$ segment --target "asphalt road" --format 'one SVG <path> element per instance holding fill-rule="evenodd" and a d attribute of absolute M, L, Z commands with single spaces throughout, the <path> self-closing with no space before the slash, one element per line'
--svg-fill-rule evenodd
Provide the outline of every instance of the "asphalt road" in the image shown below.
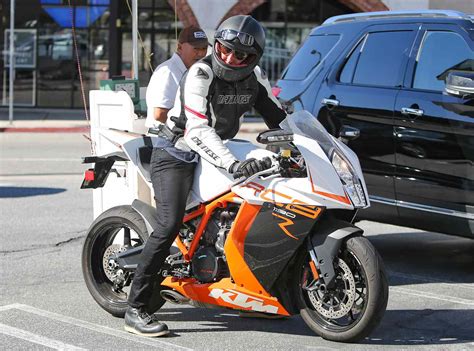
<path fill-rule="evenodd" d="M 474 241 L 455 237 L 369 222 L 359 223 L 383 257 L 388 273 L 390 285 L 389 305 L 381 324 L 370 337 L 355 345 L 328 342 L 313 334 L 300 317 L 278 320 L 243 319 L 231 311 L 214 309 L 210 310 L 166 304 L 159 315 L 173 332 L 168 338 L 148 339 L 126 333 L 123 329 L 123 320 L 112 317 L 98 307 L 88 293 L 82 278 L 80 258 L 83 241 L 88 227 L 92 220 L 92 195 L 90 191 L 79 189 L 85 167 L 80 164 L 80 157 L 89 154 L 89 143 L 79 134 L 48 134 L 2 133 L 0 137 L 0 218 L 1 222 L 0 243 L 0 349 L 92 349 L 235 350 L 319 350 L 342 349 L 352 350 L 409 349 L 444 350 L 474 349 Z"/>

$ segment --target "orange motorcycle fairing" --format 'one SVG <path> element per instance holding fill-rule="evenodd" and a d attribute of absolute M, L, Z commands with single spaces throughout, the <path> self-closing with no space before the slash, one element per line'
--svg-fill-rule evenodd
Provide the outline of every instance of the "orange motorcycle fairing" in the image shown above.
<path fill-rule="evenodd" d="M 289 314 L 286 310 L 275 297 L 268 296 L 268 293 L 263 294 L 259 294 L 237 285 L 236 283 L 232 282 L 231 278 L 224 278 L 217 282 L 213 283 L 202 284 L 193 279 L 187 279 L 175 280 L 168 276 L 161 284 L 173 289 L 192 300 L 204 303 L 216 305 L 227 308 L 284 315 L 288 316 Z"/>
<path fill-rule="evenodd" d="M 240 310 L 248 310 L 286 315 L 290 315 L 287 311 L 279 302 L 277 298 L 271 296 L 269 292 L 264 289 L 244 260 L 244 244 L 246 236 L 261 208 L 261 205 L 253 205 L 244 201 L 240 207 L 231 229 L 228 234 L 224 248 L 231 278 L 224 278 L 214 283 L 201 283 L 194 279 L 179 279 L 168 277 L 163 281 L 161 285 L 174 289 L 190 299 L 202 302 Z M 191 260 L 213 211 L 218 208 L 226 207 L 228 203 L 235 203 L 237 196 L 233 193 L 227 193 L 195 211 L 197 215 L 203 215 L 189 248 L 186 247 L 178 237 L 177 242 L 178 247 L 182 252 L 186 260 Z M 185 221 L 189 218 L 193 218 L 197 216 L 193 213 L 188 215 Z"/>

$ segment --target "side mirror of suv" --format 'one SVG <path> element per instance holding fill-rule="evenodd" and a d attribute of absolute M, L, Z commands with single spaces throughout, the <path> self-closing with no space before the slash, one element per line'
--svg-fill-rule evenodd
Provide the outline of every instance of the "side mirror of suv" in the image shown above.
<path fill-rule="evenodd" d="M 458 71 L 452 71 L 447 75 L 446 79 L 445 92 L 448 94 L 456 96 L 474 96 L 474 72 Z"/>

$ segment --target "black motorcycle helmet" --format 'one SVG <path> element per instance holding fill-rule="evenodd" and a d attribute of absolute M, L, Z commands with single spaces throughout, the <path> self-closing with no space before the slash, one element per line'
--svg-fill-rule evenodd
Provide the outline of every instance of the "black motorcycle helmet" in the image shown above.
<path fill-rule="evenodd" d="M 259 61 L 263 54 L 265 43 L 265 33 L 263 27 L 253 17 L 246 15 L 238 15 L 229 18 L 222 23 L 216 31 L 214 36 L 215 40 L 212 55 L 212 66 L 214 74 L 221 79 L 231 82 L 242 80 L 250 75 Z M 225 62 L 221 56 L 222 53 L 226 54 L 231 51 L 234 51 L 234 56 L 241 61 L 237 64 L 230 64 Z"/>

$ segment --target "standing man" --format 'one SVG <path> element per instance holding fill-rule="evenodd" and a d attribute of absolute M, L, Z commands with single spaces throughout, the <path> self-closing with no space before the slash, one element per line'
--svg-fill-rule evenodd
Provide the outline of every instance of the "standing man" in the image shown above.
<path fill-rule="evenodd" d="M 146 307 L 154 288 L 154 279 L 162 266 L 182 224 L 187 198 L 192 186 L 194 172 L 199 156 L 231 174 L 238 173 L 247 177 L 271 167 L 271 161 L 254 159 L 238 160 L 223 143 L 224 140 L 233 138 L 239 130 L 244 114 L 254 107 L 263 117 L 268 127 L 275 129 L 286 116 L 279 103 L 273 95 L 267 77 L 257 64 L 263 54 L 265 43 L 265 33 L 263 28 L 253 17 L 240 15 L 232 17 L 223 22 L 216 32 L 212 53 L 192 66 L 181 81 L 174 106 L 165 124 L 149 132 L 158 136 L 155 141 L 151 161 L 151 177 L 155 193 L 157 213 L 157 224 L 147 241 L 141 255 L 141 260 L 135 272 L 128 300 L 129 305 L 125 317 L 125 329 L 129 332 L 145 336 L 161 336 L 169 332 L 167 326 L 145 312 Z"/>
<path fill-rule="evenodd" d="M 159 65 L 155 70 L 151 78 L 146 92 L 147 114 L 147 118 L 145 124 L 147 128 L 155 128 L 161 123 L 166 121 L 168 111 L 173 107 L 180 80 L 188 68 L 206 55 L 208 44 L 207 36 L 201 28 L 195 26 L 191 26 L 183 29 L 180 33 L 178 40 L 177 49 L 170 59 Z"/>

